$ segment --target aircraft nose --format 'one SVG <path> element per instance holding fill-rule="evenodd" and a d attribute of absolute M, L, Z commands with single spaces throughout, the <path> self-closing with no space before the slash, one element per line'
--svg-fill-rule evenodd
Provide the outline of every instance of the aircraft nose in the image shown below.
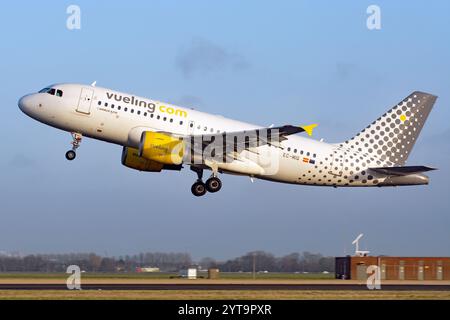
<path fill-rule="evenodd" d="M 27 112 L 31 107 L 31 99 L 30 95 L 26 95 L 19 99 L 18 104 L 19 107 L 22 112 L 27 113 Z"/>

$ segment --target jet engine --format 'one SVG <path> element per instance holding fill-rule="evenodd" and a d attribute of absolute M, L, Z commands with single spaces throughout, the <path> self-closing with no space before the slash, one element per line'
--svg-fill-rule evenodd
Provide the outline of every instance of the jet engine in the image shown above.
<path fill-rule="evenodd" d="M 182 139 L 168 135 L 167 134 L 149 131 L 144 131 L 141 136 L 138 155 L 143 158 L 163 164 L 170 165 L 182 165 L 185 145 Z"/>
<path fill-rule="evenodd" d="M 122 155 L 122 159 L 121 161 L 124 166 L 137 170 L 141 171 L 150 172 L 159 172 L 162 170 L 181 170 L 182 166 L 181 165 L 169 165 L 165 164 L 152 160 L 147 159 L 139 156 L 139 150 L 134 148 L 123 147 Z"/>

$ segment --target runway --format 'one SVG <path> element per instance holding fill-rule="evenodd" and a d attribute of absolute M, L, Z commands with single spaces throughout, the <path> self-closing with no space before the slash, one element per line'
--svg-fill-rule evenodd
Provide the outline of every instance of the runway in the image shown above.
<path fill-rule="evenodd" d="M 269 291 L 297 290 L 302 291 L 368 291 L 367 285 L 357 284 L 265 284 L 206 284 L 202 283 L 198 284 L 139 284 L 135 283 L 131 284 L 97 284 L 89 283 L 81 286 L 81 290 L 129 290 L 133 291 L 140 290 L 146 291 L 167 290 L 237 290 L 260 291 L 262 290 Z M 442 285 L 436 284 L 432 285 L 420 284 L 407 284 L 403 285 L 399 284 L 382 284 L 380 289 L 391 291 L 450 291 L 450 285 Z M 66 284 L 0 284 L 0 290 L 68 290 Z"/>

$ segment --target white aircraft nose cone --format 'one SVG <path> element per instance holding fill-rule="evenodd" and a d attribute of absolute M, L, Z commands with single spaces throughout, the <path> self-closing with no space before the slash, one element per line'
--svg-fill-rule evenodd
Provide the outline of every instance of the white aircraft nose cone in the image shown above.
<path fill-rule="evenodd" d="M 29 95 L 26 95 L 19 99 L 18 104 L 19 107 L 22 112 L 27 113 L 31 107 L 31 100 Z"/>

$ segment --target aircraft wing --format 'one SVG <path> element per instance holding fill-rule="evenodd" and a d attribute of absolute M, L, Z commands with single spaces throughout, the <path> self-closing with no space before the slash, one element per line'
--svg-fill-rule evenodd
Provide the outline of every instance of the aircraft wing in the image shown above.
<path fill-rule="evenodd" d="M 281 148 L 281 142 L 287 139 L 286 137 L 293 134 L 304 132 L 311 136 L 313 130 L 318 124 L 310 124 L 312 125 L 300 126 L 287 125 L 276 127 L 270 127 L 231 132 L 226 132 L 214 134 L 184 136 L 184 140 L 189 142 L 191 149 L 191 153 L 202 155 L 203 159 L 206 160 L 214 158 L 215 162 L 227 162 L 239 159 L 241 151 L 246 150 L 251 152 L 255 152 L 254 148 L 265 145 Z M 213 155 L 208 152 L 204 152 L 205 148 L 214 149 Z"/>
<path fill-rule="evenodd" d="M 185 139 L 194 138 L 195 140 L 202 141 L 202 143 L 208 145 L 215 141 L 224 141 L 228 145 L 230 144 L 234 146 L 237 142 L 238 145 L 246 144 L 250 148 L 267 144 L 279 147 L 279 142 L 286 140 L 286 137 L 293 134 L 305 132 L 311 137 L 313 129 L 318 125 L 316 124 L 310 124 L 312 125 L 299 126 L 287 125 L 276 127 L 270 127 L 262 128 L 240 131 L 211 134 L 185 136 Z"/>

